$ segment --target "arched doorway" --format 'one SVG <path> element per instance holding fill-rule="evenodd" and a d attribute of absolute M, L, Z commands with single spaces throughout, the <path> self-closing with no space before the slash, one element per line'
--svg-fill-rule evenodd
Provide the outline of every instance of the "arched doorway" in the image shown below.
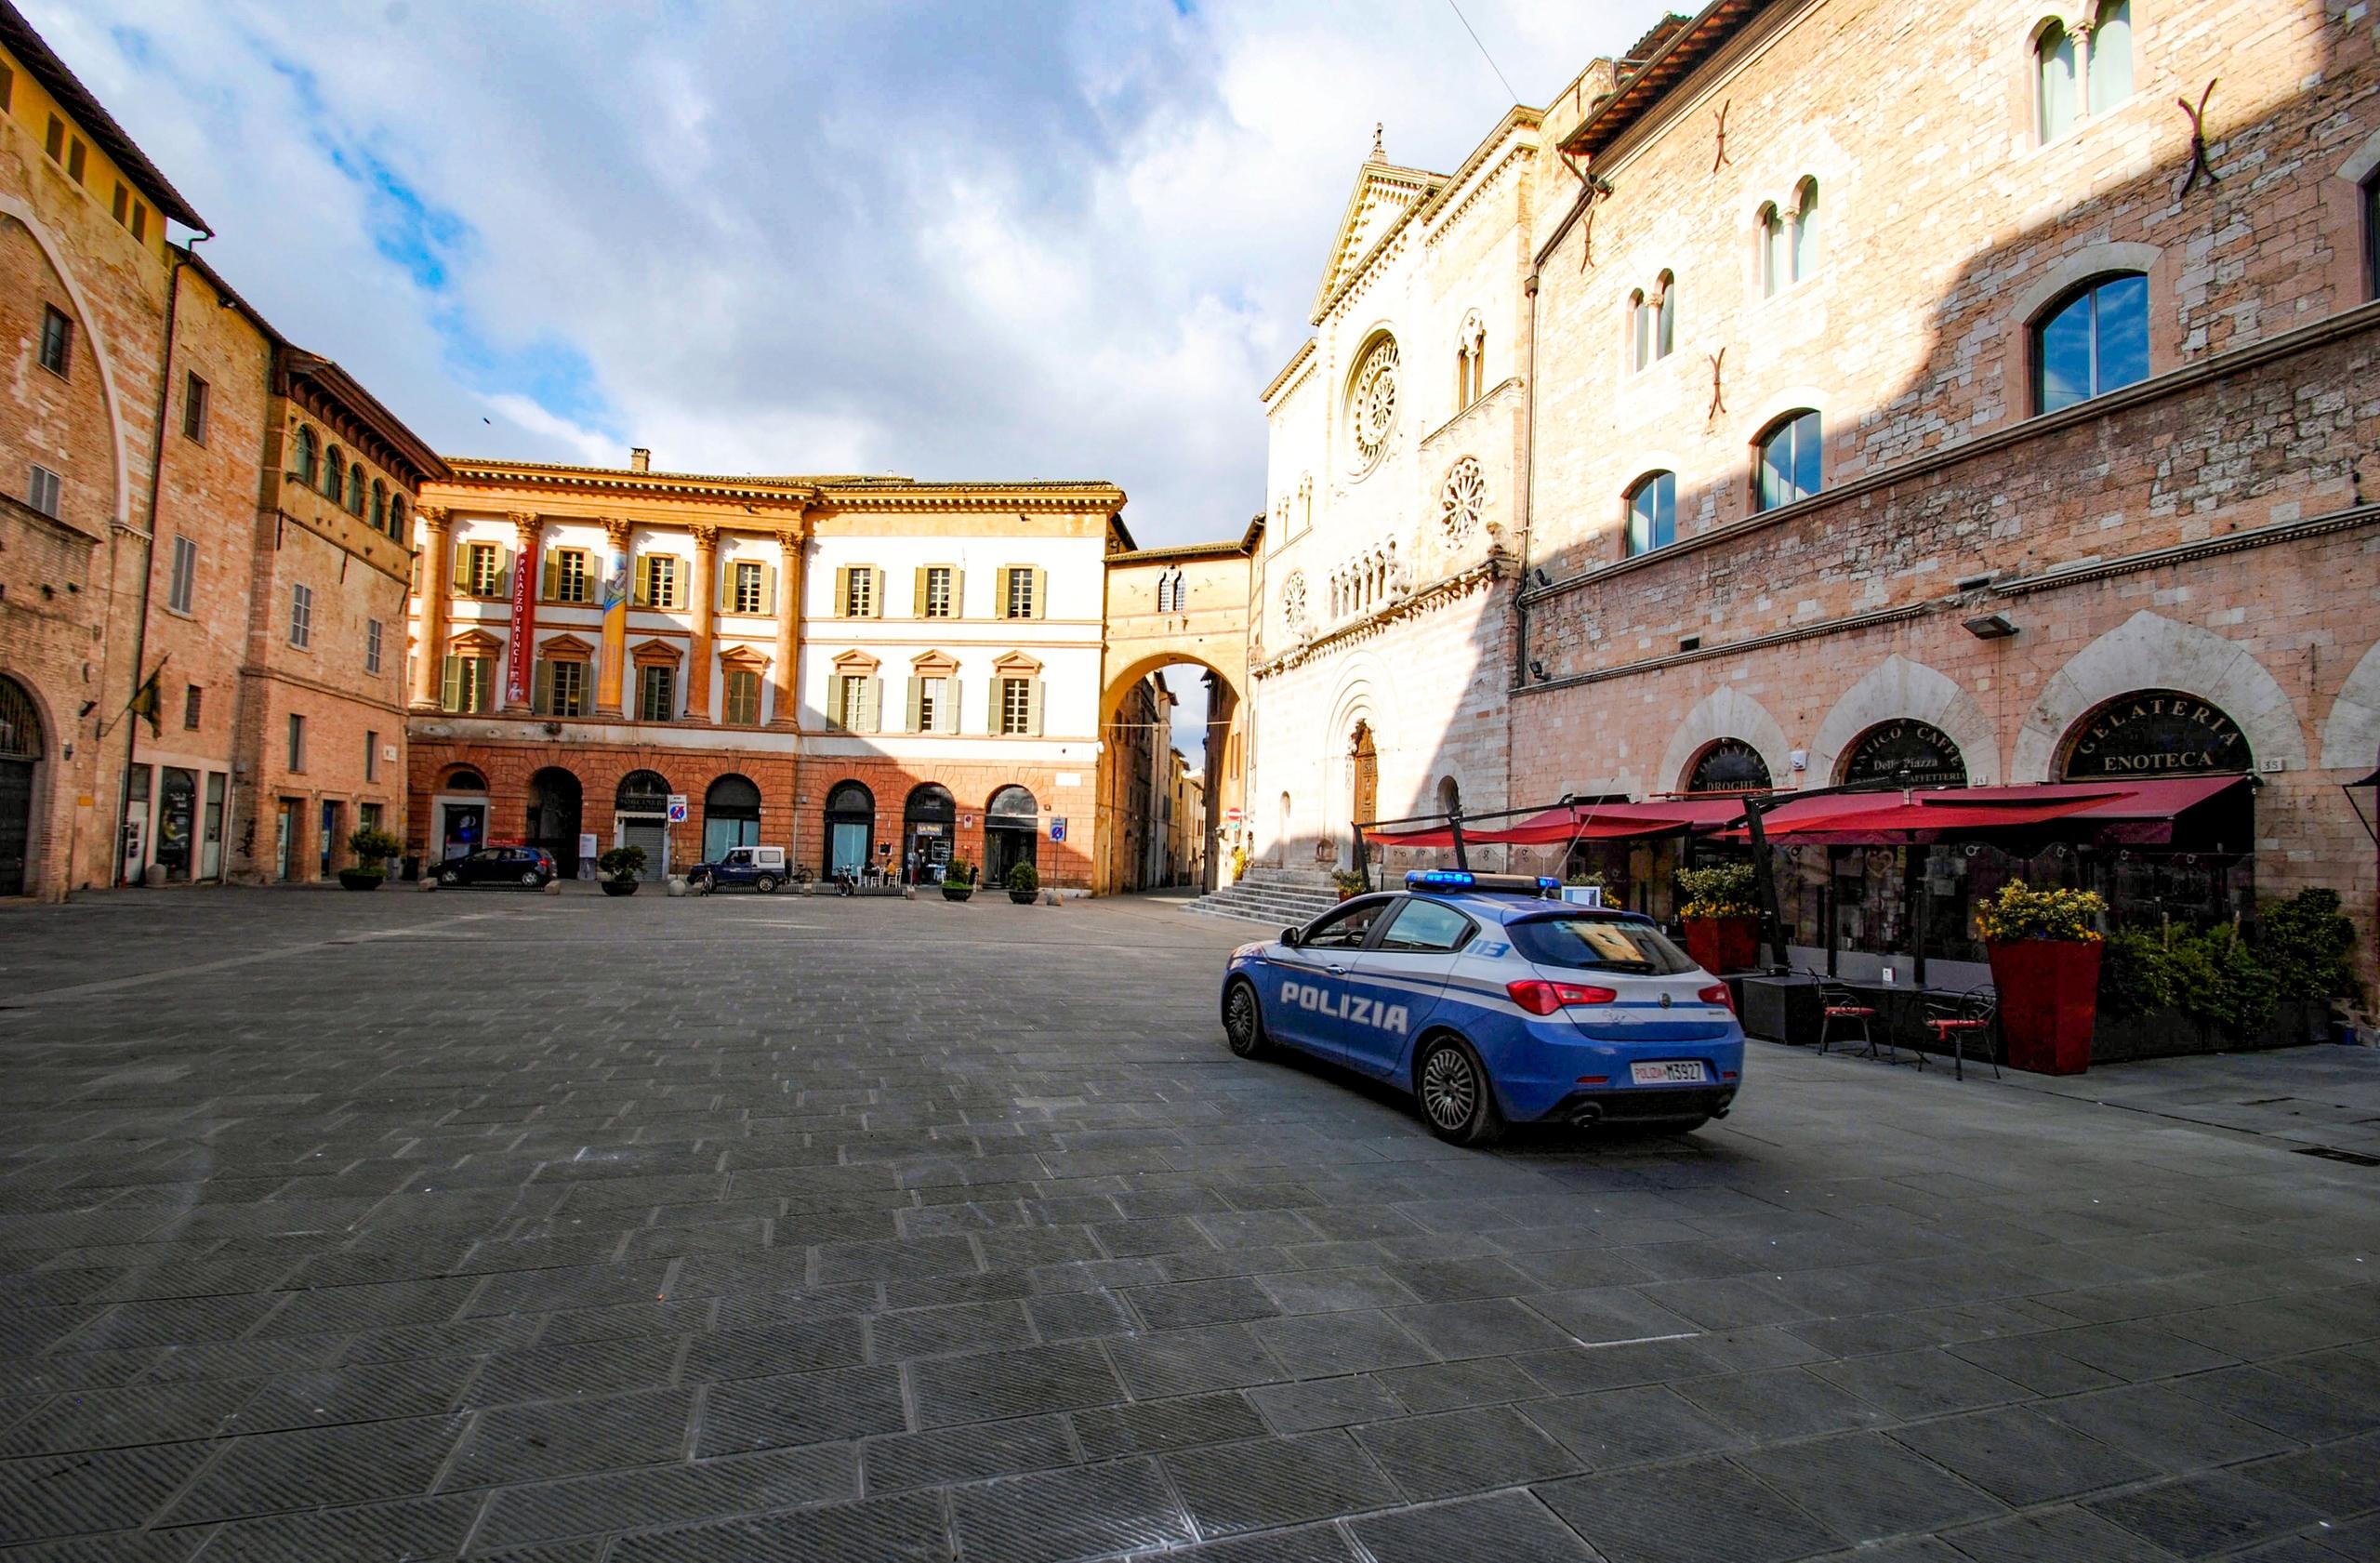
<path fill-rule="evenodd" d="M 1696 759 L 1686 775 L 1685 790 L 1689 793 L 1736 793 L 1767 790 L 1773 785 L 1767 763 L 1756 748 L 1739 738 L 1723 738 L 1706 747 Z"/>
<path fill-rule="evenodd" d="M 872 864 L 875 806 L 872 791 L 855 779 L 838 783 L 828 793 L 825 813 L 825 852 L 822 867 L 828 878 L 843 873 L 863 876 Z"/>
<path fill-rule="evenodd" d="M 615 845 L 641 847 L 645 853 L 645 864 L 639 880 L 654 882 L 666 879 L 669 868 L 668 811 L 670 786 L 666 777 L 651 770 L 640 769 L 624 775 L 615 793 Z"/>
<path fill-rule="evenodd" d="M 487 785 L 482 773 L 469 766 L 455 766 L 447 772 L 432 802 L 436 841 L 434 862 L 466 856 L 484 844 L 487 832 Z M 276 878 L 294 878 L 294 814 L 284 800 L 277 819 Z"/>
<path fill-rule="evenodd" d="M 1003 887 L 1010 869 L 1018 863 L 1038 864 L 1038 805 L 1036 797 L 1025 787 L 1005 786 L 993 794 L 986 807 L 985 883 Z"/>
<path fill-rule="evenodd" d="M 913 788 L 905 805 L 902 868 L 911 883 L 939 883 L 952 854 L 956 820 L 955 799 L 945 788 L 931 783 Z"/>
<path fill-rule="evenodd" d="M 1955 740 L 1938 727 L 1915 720 L 1897 720 L 1871 727 L 1849 746 L 1841 765 L 1839 780 L 1844 784 L 1884 783 L 1921 788 L 1965 786 L 1969 779 L 1964 759 Z"/>
<path fill-rule="evenodd" d="M 756 784 L 741 775 L 730 774 L 718 777 L 707 790 L 704 804 L 703 862 L 719 863 L 733 847 L 759 844 L 760 833 L 761 795 Z"/>
<path fill-rule="evenodd" d="M 31 853 L 36 779 L 44 754 L 44 735 L 38 711 L 28 691 L 10 678 L 0 677 L 0 895 L 24 894 L 33 881 Z"/>
<path fill-rule="evenodd" d="M 535 772 L 529 783 L 526 815 L 526 835 L 530 844 L 546 850 L 553 858 L 561 878 L 576 878 L 580 863 L 579 838 L 583 810 L 583 788 L 578 778 L 572 772 L 555 766 Z"/>
<path fill-rule="evenodd" d="M 1352 735 L 1350 750 L 1351 762 L 1351 825 L 1371 822 L 1378 818 L 1378 760 L 1374 735 L 1368 721 L 1358 720 Z"/>

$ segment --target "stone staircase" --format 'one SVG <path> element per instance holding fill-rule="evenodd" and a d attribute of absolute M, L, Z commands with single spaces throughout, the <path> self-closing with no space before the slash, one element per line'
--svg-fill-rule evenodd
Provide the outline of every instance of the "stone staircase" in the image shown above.
<path fill-rule="evenodd" d="M 1308 922 L 1338 903 L 1338 894 L 1328 874 L 1318 869 L 1252 867 L 1240 881 L 1211 894 L 1185 902 L 1181 909 L 1189 914 L 1269 925 L 1274 929 Z"/>

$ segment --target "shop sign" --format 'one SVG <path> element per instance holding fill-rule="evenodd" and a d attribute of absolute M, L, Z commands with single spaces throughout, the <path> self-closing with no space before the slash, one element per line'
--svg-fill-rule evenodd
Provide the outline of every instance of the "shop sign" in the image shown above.
<path fill-rule="evenodd" d="M 2073 739 L 2063 774 L 2070 781 L 2245 772 L 2252 768 L 2252 756 L 2237 725 L 2218 708 L 2199 697 L 2167 689 L 2125 695 L 2102 707 L 2082 724 Z"/>
<path fill-rule="evenodd" d="M 1771 785 L 1771 776 L 1764 758 L 1751 745 L 1739 739 L 1728 738 L 1717 741 L 1702 753 L 1690 772 L 1686 789 L 1690 793 L 1726 793 L 1767 789 Z"/>
<path fill-rule="evenodd" d="M 913 826 L 914 833 L 919 837 L 940 837 L 945 828 L 942 823 L 918 823 Z"/>
<path fill-rule="evenodd" d="M 1927 722 L 1905 720 L 1884 723 L 1870 730 L 1857 741 L 1844 765 L 1844 783 L 1887 783 L 1916 787 L 1964 787 L 1969 779 L 1958 744 L 1947 734 Z"/>

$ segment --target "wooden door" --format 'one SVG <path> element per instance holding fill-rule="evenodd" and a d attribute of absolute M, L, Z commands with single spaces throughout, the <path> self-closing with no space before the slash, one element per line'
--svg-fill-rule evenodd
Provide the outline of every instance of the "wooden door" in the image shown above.
<path fill-rule="evenodd" d="M 1373 735 L 1368 722 L 1359 722 L 1355 732 L 1352 751 L 1353 797 L 1351 821 L 1358 824 L 1377 819 L 1378 763 Z"/>

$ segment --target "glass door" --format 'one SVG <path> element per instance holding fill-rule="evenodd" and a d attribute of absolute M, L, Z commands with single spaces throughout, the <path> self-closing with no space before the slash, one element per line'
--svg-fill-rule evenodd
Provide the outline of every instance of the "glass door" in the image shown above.
<path fill-rule="evenodd" d="M 294 878 L 295 866 L 294 857 L 297 801 L 284 799 L 279 801 L 276 812 L 275 877 L 283 881 Z"/>
<path fill-rule="evenodd" d="M 200 852 L 199 877 L 206 881 L 216 881 L 221 877 L 226 778 L 222 773 L 209 773 L 206 779 Z"/>
<path fill-rule="evenodd" d="M 317 877 L 326 879 L 332 874 L 341 834 L 342 805 L 333 801 L 321 803 L 320 830 Z"/>

